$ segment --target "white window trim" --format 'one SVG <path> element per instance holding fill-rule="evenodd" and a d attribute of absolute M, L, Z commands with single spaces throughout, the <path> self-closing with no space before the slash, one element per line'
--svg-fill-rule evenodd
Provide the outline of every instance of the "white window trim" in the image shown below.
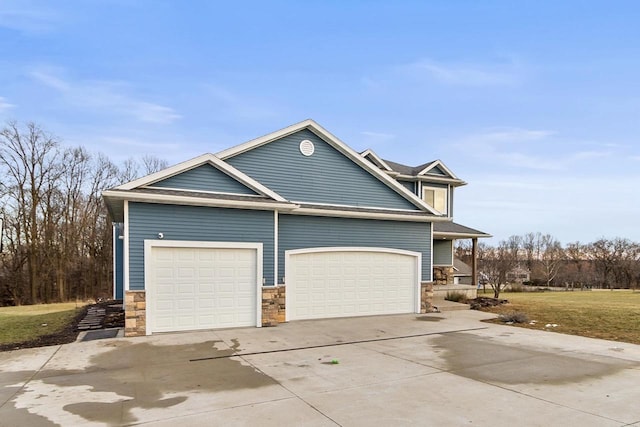
<path fill-rule="evenodd" d="M 144 239 L 144 267 L 145 297 L 147 306 L 146 313 L 146 335 L 152 335 L 153 325 L 155 320 L 153 316 L 154 308 L 154 295 L 155 289 L 149 285 L 151 281 L 152 261 L 151 252 L 154 247 L 191 248 L 209 248 L 214 249 L 218 248 L 241 249 L 254 249 L 256 252 L 256 298 L 255 303 L 256 323 L 256 327 L 262 327 L 262 308 L 263 256 L 263 243 L 229 242 L 195 241 L 165 240 L 156 240 Z"/>
<path fill-rule="evenodd" d="M 445 193 L 445 204 L 446 212 L 442 212 L 438 211 L 443 215 L 449 216 L 449 212 L 451 211 L 449 204 L 450 197 L 449 196 L 449 187 L 446 188 L 442 187 L 438 187 L 426 185 L 422 184 L 421 191 L 422 200 L 428 204 L 425 199 L 425 195 L 424 194 L 425 190 L 442 191 Z M 433 209 L 437 210 L 434 206 Z"/>

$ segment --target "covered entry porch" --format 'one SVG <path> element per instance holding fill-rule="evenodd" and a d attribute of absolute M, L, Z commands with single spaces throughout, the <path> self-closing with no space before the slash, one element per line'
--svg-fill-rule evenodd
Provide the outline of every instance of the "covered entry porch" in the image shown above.
<path fill-rule="evenodd" d="M 433 236 L 433 265 L 434 301 L 444 300 L 448 293 L 454 292 L 463 294 L 469 299 L 477 297 L 478 271 L 477 266 L 478 238 L 492 238 L 490 234 L 452 222 L 435 222 Z M 456 258 L 455 253 L 456 240 L 471 240 L 471 250 L 470 259 L 464 260 Z"/>

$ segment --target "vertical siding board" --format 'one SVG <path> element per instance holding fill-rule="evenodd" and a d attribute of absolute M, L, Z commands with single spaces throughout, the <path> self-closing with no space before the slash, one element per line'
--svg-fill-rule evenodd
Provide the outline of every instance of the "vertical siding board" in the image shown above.
<path fill-rule="evenodd" d="M 238 155 L 225 160 L 230 164 L 289 200 L 312 203 L 321 203 L 356 206 L 419 210 L 410 202 L 385 184 L 308 130 L 303 130 Z M 298 144 L 305 139 L 312 141 L 315 147 L 315 153 L 308 157 L 301 154 Z"/>
<path fill-rule="evenodd" d="M 284 252 L 288 250 L 317 247 L 346 246 L 381 247 L 408 250 L 422 253 L 422 278 L 427 281 L 431 274 L 431 227 L 430 223 L 405 222 L 344 218 L 318 217 L 280 214 L 279 219 L 279 281 L 286 277 Z"/>
<path fill-rule="evenodd" d="M 154 187 L 184 189 L 198 191 L 207 191 L 228 193 L 254 195 L 257 193 L 238 181 L 208 164 L 205 164 L 155 183 L 150 186 Z"/>
<path fill-rule="evenodd" d="M 274 233 L 273 211 L 257 211 L 189 206 L 136 203 L 131 202 L 129 208 L 130 234 L 129 238 L 130 262 L 130 290 L 144 290 L 144 239 L 158 239 L 158 233 L 163 232 L 165 240 L 219 241 L 224 242 L 263 242 L 263 276 L 266 280 L 265 285 L 273 285 Z"/>
<path fill-rule="evenodd" d="M 434 240 L 433 245 L 433 261 L 434 265 L 444 265 L 449 266 L 453 265 L 452 250 L 453 240 Z"/>

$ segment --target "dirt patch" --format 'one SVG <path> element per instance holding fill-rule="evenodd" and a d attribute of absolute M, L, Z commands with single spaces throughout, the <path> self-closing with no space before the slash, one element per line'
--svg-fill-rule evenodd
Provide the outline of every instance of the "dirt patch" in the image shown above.
<path fill-rule="evenodd" d="M 119 306 L 115 301 L 107 301 L 85 306 L 63 330 L 50 334 L 44 335 L 34 339 L 15 343 L 0 344 L 0 351 L 7 351 L 56 345 L 66 344 L 76 341 L 79 333 L 77 327 L 80 322 L 86 315 L 90 307 L 98 307 L 106 309 L 106 314 L 101 327 L 104 328 L 115 328 L 124 327 L 124 313 L 121 302 Z"/>

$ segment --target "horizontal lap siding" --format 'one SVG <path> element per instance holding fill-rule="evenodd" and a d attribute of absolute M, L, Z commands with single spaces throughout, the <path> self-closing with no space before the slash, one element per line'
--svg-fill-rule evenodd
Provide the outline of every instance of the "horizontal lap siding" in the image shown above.
<path fill-rule="evenodd" d="M 191 190 L 198 191 L 205 191 L 229 193 L 240 194 L 255 195 L 255 192 L 228 175 L 209 165 L 202 165 L 197 167 L 153 184 L 152 187 L 170 188 Z"/>
<path fill-rule="evenodd" d="M 230 164 L 289 200 L 303 202 L 401 209 L 419 210 L 414 205 L 378 179 L 308 130 L 303 130 L 225 160 Z M 299 150 L 300 142 L 306 139 L 312 141 L 315 147 L 315 153 L 307 158 Z"/>
<path fill-rule="evenodd" d="M 280 214 L 279 219 L 279 282 L 282 282 L 282 277 L 286 277 L 284 251 L 289 250 L 319 247 L 346 246 L 381 247 L 408 250 L 422 253 L 422 281 L 431 280 L 431 223 L 405 222 L 375 220 L 287 215 Z"/>
<path fill-rule="evenodd" d="M 415 182 L 407 181 L 398 181 L 400 184 L 410 191 L 410 192 L 415 194 Z"/>
<path fill-rule="evenodd" d="M 444 265 L 449 266 L 453 265 L 453 254 L 452 250 L 453 240 L 434 240 L 433 245 L 433 261 L 434 265 Z"/>
<path fill-rule="evenodd" d="M 144 290 L 144 239 L 158 239 L 158 233 L 164 233 L 164 240 L 208 241 L 225 242 L 252 242 L 263 243 L 263 274 L 267 285 L 273 284 L 274 234 L 274 219 L 273 212 L 171 205 L 136 203 L 129 203 L 129 256 L 130 290 Z"/>

